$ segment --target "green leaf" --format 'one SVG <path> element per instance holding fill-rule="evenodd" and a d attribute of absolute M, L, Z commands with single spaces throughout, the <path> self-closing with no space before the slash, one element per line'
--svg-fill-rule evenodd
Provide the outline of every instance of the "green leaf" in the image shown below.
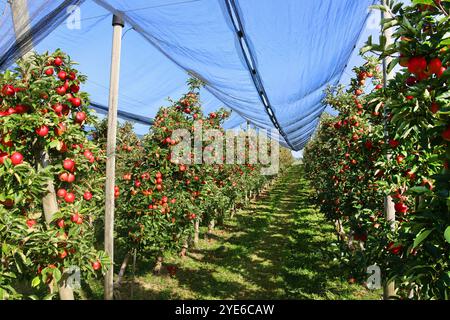
<path fill-rule="evenodd" d="M 450 242 L 450 226 L 448 226 L 445 231 L 444 233 L 444 237 L 449 244 Z"/>
<path fill-rule="evenodd" d="M 433 5 L 433 0 L 414 0 L 411 2 L 415 5 L 423 4 L 426 5 Z"/>
<path fill-rule="evenodd" d="M 56 282 L 60 282 L 58 281 L 60 280 L 62 275 L 60 270 L 58 269 L 52 269 L 52 274 Z"/>
<path fill-rule="evenodd" d="M 57 139 L 54 140 L 49 143 L 49 147 L 52 148 L 56 148 L 60 147 L 60 141 Z"/>
<path fill-rule="evenodd" d="M 373 9 L 375 9 L 386 12 L 387 10 L 387 8 L 383 5 L 373 5 L 368 8 Z"/>
<path fill-rule="evenodd" d="M 31 285 L 33 286 L 31 287 L 35 287 L 39 286 L 39 285 L 41 281 L 39 276 L 35 277 L 32 281 Z"/>
<path fill-rule="evenodd" d="M 417 186 L 410 188 L 408 191 L 408 193 L 422 194 L 427 193 L 433 193 L 427 187 L 423 186 Z M 415 172 L 415 170 L 412 170 L 412 172 Z"/>
<path fill-rule="evenodd" d="M 434 229 L 422 229 L 417 235 L 414 241 L 413 248 L 415 248 L 426 239 L 433 230 Z"/>

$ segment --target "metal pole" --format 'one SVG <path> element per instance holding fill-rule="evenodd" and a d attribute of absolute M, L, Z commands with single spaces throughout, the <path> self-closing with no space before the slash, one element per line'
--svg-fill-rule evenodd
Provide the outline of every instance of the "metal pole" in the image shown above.
<path fill-rule="evenodd" d="M 105 277 L 104 292 L 104 298 L 107 300 L 113 300 L 114 271 L 113 265 L 114 259 L 114 218 L 115 200 L 114 196 L 115 178 L 115 156 L 116 142 L 117 120 L 118 99 L 119 85 L 120 66 L 121 46 L 122 30 L 124 26 L 124 19 L 120 16 L 114 14 L 112 23 L 113 27 L 113 38 L 110 77 L 109 108 L 108 115 L 107 146 L 106 176 L 105 193 L 105 250 L 111 259 L 111 263 Z"/>
<path fill-rule="evenodd" d="M 384 208 L 386 220 L 390 223 L 391 230 L 395 230 L 395 211 L 394 204 L 390 195 L 389 195 L 384 198 Z M 383 83 L 386 88 L 388 80 L 393 79 L 393 72 L 388 73 L 387 70 L 389 64 L 392 60 L 392 58 L 388 56 L 383 59 L 382 65 L 383 67 Z M 383 295 L 384 299 L 386 300 L 395 295 L 395 284 L 393 281 L 388 283 L 386 282 L 384 286 Z M 384 30 L 384 35 L 386 39 L 386 43 L 387 45 L 392 43 L 392 29 Z M 387 121 L 388 114 L 387 113 L 386 106 L 384 109 L 384 129 L 385 139 L 388 140 Z M 388 18 L 386 11 L 381 11 L 381 16 L 382 20 Z M 391 159 L 391 154 L 387 153 L 387 158 L 389 162 Z M 381 0 L 382 5 L 386 6 L 386 0 Z"/>

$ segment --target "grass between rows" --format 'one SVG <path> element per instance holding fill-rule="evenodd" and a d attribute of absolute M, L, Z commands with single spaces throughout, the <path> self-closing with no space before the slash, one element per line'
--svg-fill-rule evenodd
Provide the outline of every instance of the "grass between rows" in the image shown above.
<path fill-rule="evenodd" d="M 338 262 L 333 260 L 331 245 L 334 237 L 333 228 L 310 202 L 312 192 L 307 182 L 303 177 L 303 169 L 300 164 L 292 167 L 258 200 L 250 204 L 245 210 L 241 210 L 233 219 L 227 219 L 223 225 L 215 229 L 210 240 L 201 239 L 197 248 L 190 249 L 185 259 L 172 254 L 165 257 L 165 265 L 177 266 L 177 273 L 173 276 L 169 275 L 165 267 L 159 276 L 152 274 L 150 265 L 138 264 L 134 280 L 129 271 L 121 292 L 122 299 L 341 299 L 380 299 L 380 293 L 370 291 L 357 284 L 349 284 L 346 280 L 350 273 L 341 267 Z M 101 299 L 100 284 L 96 284 L 93 294 Z"/>

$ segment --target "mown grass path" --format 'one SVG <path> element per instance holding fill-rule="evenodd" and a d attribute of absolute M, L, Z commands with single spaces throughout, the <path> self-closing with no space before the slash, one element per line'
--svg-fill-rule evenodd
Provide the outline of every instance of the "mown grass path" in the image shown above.
<path fill-rule="evenodd" d="M 273 188 L 231 220 L 226 221 L 224 226 L 215 229 L 213 237 L 210 241 L 202 239 L 197 249 L 192 249 L 184 259 L 175 256 L 165 257 L 165 263 L 177 267 L 177 275 L 170 277 L 165 268 L 160 276 L 155 276 L 148 270 L 138 269 L 135 281 L 128 280 L 122 291 L 123 298 L 130 298 L 131 286 L 133 286 L 133 299 L 379 299 L 379 294 L 370 292 L 360 285 L 347 283 L 345 273 L 333 259 L 330 250 L 330 245 L 334 237 L 333 228 L 310 203 L 311 191 L 306 181 L 302 178 L 303 172 L 302 166 L 298 165 L 289 169 L 276 183 Z"/>

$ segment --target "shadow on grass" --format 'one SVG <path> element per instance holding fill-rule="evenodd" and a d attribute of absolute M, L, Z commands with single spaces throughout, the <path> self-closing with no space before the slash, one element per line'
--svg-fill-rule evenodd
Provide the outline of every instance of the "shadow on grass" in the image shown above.
<path fill-rule="evenodd" d="M 172 265 L 177 267 L 178 271 L 173 277 L 169 276 L 165 268 L 160 276 L 153 276 L 148 271 L 148 265 L 139 265 L 133 294 L 134 299 L 213 299 L 362 299 L 366 294 L 361 287 L 351 286 L 343 280 L 347 271 L 342 269 L 333 261 L 330 247 L 334 236 L 332 227 L 314 207 L 311 203 L 311 192 L 307 183 L 303 178 L 303 167 L 294 165 L 277 183 L 271 190 L 265 192 L 265 196 L 237 214 L 233 221 L 226 220 L 220 232 L 214 231 L 211 242 L 202 239 L 198 248 L 190 250 L 186 258 L 173 257 L 167 260 Z M 129 291 L 129 286 L 123 291 Z"/>

